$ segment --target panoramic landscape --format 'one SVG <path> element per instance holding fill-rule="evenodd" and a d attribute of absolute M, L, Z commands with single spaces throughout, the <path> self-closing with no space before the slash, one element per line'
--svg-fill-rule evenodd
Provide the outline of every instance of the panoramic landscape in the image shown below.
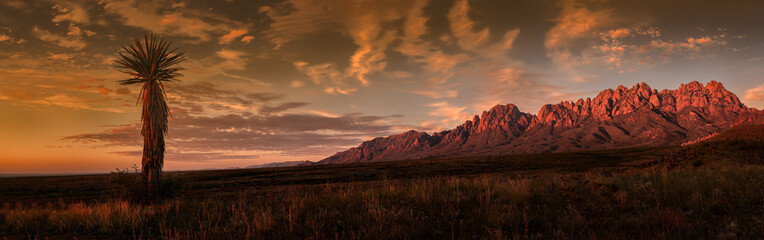
<path fill-rule="evenodd" d="M 752 23 L 764 21 L 758 1 L 698 2 L 559 0 L 535 1 L 447 0 L 366 1 L 348 0 L 200 1 L 68 0 L 22 1 L 0 1 L 0 239 L 764 239 L 764 55 L 764 31 Z"/>

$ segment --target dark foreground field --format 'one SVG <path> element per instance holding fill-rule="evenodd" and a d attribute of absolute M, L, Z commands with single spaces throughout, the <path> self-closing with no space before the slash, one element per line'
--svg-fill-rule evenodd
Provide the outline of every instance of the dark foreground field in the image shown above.
<path fill-rule="evenodd" d="M 124 174 L 84 176 L 17 178 L 0 179 L 0 235 L 15 239 L 37 238 L 68 239 L 76 236 L 81 239 L 126 238 L 215 239 L 581 239 L 764 239 L 764 146 L 760 139 L 726 139 L 722 136 L 688 147 L 629 149 L 588 152 L 446 159 L 262 169 L 179 172 L 167 173 L 165 178 L 176 190 L 163 203 L 149 206 L 131 203 L 114 178 L 129 176 Z"/>

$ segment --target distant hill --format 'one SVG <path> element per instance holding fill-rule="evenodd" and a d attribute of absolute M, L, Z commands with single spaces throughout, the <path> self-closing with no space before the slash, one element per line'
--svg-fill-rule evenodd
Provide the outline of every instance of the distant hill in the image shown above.
<path fill-rule="evenodd" d="M 729 141 L 734 140 L 757 141 L 764 141 L 764 123 L 760 124 L 742 124 L 735 126 L 716 135 L 707 141 Z"/>
<path fill-rule="evenodd" d="M 451 130 L 430 134 L 413 130 L 402 134 L 377 138 L 350 149 L 321 160 L 318 164 L 348 163 L 450 157 L 460 157 L 522 153 L 537 153 L 633 147 L 670 146 L 703 141 L 739 124 L 764 124 L 764 111 L 745 106 L 736 95 L 726 90 L 720 82 L 712 81 L 706 85 L 693 81 L 674 90 L 656 91 L 643 82 L 631 88 L 621 87 L 602 91 L 593 99 L 579 99 L 574 102 L 565 101 L 554 105 L 548 104 L 542 107 L 536 115 L 519 111 L 515 105 L 498 105 Z M 738 134 L 746 134 L 746 129 L 740 129 Z"/>
<path fill-rule="evenodd" d="M 312 162 L 306 161 L 288 161 L 284 162 L 278 162 L 262 164 L 256 165 L 252 165 L 244 168 L 250 169 L 253 168 L 263 168 L 284 167 L 297 166 L 304 165 L 308 165 Z"/>

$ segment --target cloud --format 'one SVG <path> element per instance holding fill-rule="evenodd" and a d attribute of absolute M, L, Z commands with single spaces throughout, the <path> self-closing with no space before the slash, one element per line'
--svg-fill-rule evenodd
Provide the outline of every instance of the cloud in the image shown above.
<path fill-rule="evenodd" d="M 224 35 L 220 38 L 219 44 L 223 45 L 225 44 L 229 44 L 234 40 L 248 33 L 248 30 L 244 29 L 233 29 L 235 30 L 231 30 L 228 34 Z M 252 40 L 251 39 L 247 40 L 246 41 L 247 43 L 248 42 Z M 245 42 L 243 38 L 242 37 L 242 42 Z"/>
<path fill-rule="evenodd" d="M 236 29 L 241 29 L 242 24 L 224 17 L 212 14 L 205 10 L 197 10 L 188 8 L 180 7 L 171 8 L 171 3 L 163 1 L 147 1 L 127 0 L 123 1 L 109 0 L 104 0 L 104 8 L 107 13 L 119 16 L 124 25 L 142 28 L 154 32 L 177 36 L 183 36 L 192 38 L 199 42 L 205 42 L 213 39 L 213 35 L 222 35 L 229 34 Z"/>
<path fill-rule="evenodd" d="M 464 113 L 471 106 L 483 106 L 489 102 L 493 103 L 506 102 L 509 97 L 520 98 L 527 96 L 523 91 L 512 90 L 502 72 L 523 72 L 522 64 L 508 58 L 508 54 L 520 33 L 518 28 L 497 32 L 493 36 L 490 28 L 470 17 L 473 11 L 468 1 L 458 0 L 448 10 L 446 32 L 454 40 L 443 43 L 433 38 L 434 32 L 427 23 L 432 20 L 424 13 L 431 1 L 423 0 L 386 2 L 382 7 L 376 2 L 352 3 L 291 0 L 282 5 L 261 8 L 273 21 L 266 33 L 266 38 L 277 50 L 297 39 L 322 31 L 337 31 L 351 39 L 357 47 L 349 59 L 347 68 L 337 61 L 311 62 L 303 60 L 293 60 L 294 67 L 308 78 L 296 80 L 295 86 L 301 86 L 307 81 L 322 87 L 327 94 L 352 94 L 362 87 L 373 84 L 369 76 L 379 72 L 391 76 L 396 71 L 407 71 L 406 79 L 422 79 L 409 93 L 420 95 L 449 105 L 425 105 L 435 112 L 445 108 L 450 110 L 459 109 Z M 420 68 L 420 71 L 405 69 L 387 69 L 388 50 L 393 50 L 410 62 L 407 66 Z M 515 80 L 519 85 L 542 86 L 532 80 Z M 452 125 L 458 118 L 447 117 L 448 123 L 441 121 L 444 126 Z M 461 94 L 464 89 L 476 90 L 480 93 Z M 534 94 L 552 92 L 539 91 Z M 452 43 L 459 48 L 451 48 Z"/>
<path fill-rule="evenodd" d="M 225 49 L 222 49 L 216 52 L 217 56 L 225 60 L 236 60 L 241 59 L 242 56 L 246 54 L 245 52 Z"/>
<path fill-rule="evenodd" d="M 249 43 L 256 38 L 252 36 L 245 36 L 241 38 L 241 42 L 245 43 Z"/>
<path fill-rule="evenodd" d="M 52 54 L 48 57 L 49 59 L 65 61 L 69 60 L 75 57 L 74 56 L 73 54 L 59 53 L 61 54 Z"/>
<path fill-rule="evenodd" d="M 661 59 L 665 61 L 672 55 L 679 55 L 692 59 L 705 57 L 701 54 L 704 50 L 727 45 L 727 34 L 724 32 L 719 32 L 715 34 L 699 36 L 681 37 L 677 40 L 660 38 L 663 31 L 655 27 L 634 27 L 630 28 L 621 28 L 605 31 L 600 34 L 602 43 L 594 48 L 597 52 L 591 52 L 587 55 L 589 63 L 603 63 L 611 66 L 609 69 L 623 71 L 629 69 L 635 69 L 635 65 L 648 64 L 655 64 L 651 59 Z M 704 32 L 705 35 L 710 32 Z"/>
<path fill-rule="evenodd" d="M 88 45 L 80 39 L 75 37 L 70 37 L 59 35 L 54 34 L 49 31 L 35 27 L 34 27 L 32 31 L 34 35 L 35 35 L 41 40 L 55 44 L 62 47 L 69 48 L 73 49 L 78 51 L 81 50 Z"/>
<path fill-rule="evenodd" d="M 76 109 L 89 109 L 90 107 L 80 98 L 74 97 L 64 94 L 55 95 L 43 98 L 36 102 L 49 105 L 54 105 L 64 107 Z"/>
<path fill-rule="evenodd" d="M 751 101 L 760 101 L 764 100 L 764 85 L 760 85 L 758 86 L 753 88 L 746 91 L 745 99 Z"/>
<path fill-rule="evenodd" d="M 167 159 L 179 161 L 210 161 L 226 159 L 252 158 L 264 155 L 305 156 L 328 155 L 345 149 L 373 136 L 390 135 L 397 129 L 392 123 L 401 116 L 370 116 L 357 113 L 338 115 L 309 110 L 295 110 L 307 107 L 310 103 L 304 102 L 286 101 L 285 95 L 265 92 L 261 93 L 246 92 L 239 89 L 225 89 L 221 86 L 207 82 L 180 82 L 166 87 L 173 116 L 169 122 L 169 132 L 167 140 Z M 111 127 L 101 132 L 86 133 L 63 137 L 61 141 L 71 141 L 111 149 L 114 154 L 129 155 L 139 151 L 141 146 L 140 123 L 135 123 Z"/>
<path fill-rule="evenodd" d="M 576 65 L 586 63 L 585 59 L 578 58 L 572 54 L 571 49 L 578 44 L 580 44 L 579 40 L 597 37 L 600 30 L 616 23 L 616 19 L 612 14 L 612 9 L 590 10 L 585 5 L 572 0 L 561 1 L 561 9 L 559 17 L 555 19 L 556 25 L 546 32 L 544 44 L 547 50 L 547 55 L 550 59 L 559 64 L 564 68 L 570 70 Z"/>
<path fill-rule="evenodd" d="M 218 67 L 222 69 L 242 70 L 246 69 L 246 60 L 242 57 L 247 54 L 245 52 L 226 49 L 222 49 L 218 51 L 217 50 L 216 55 L 224 60 Z"/>
<path fill-rule="evenodd" d="M 478 28 L 479 24 L 469 17 L 472 10 L 467 1 L 458 1 L 451 6 L 448 15 L 450 33 L 463 51 L 444 51 L 443 46 L 433 43 L 430 37 L 432 33 L 427 24 L 429 19 L 424 12 L 430 1 L 425 0 L 403 1 L 381 4 L 377 2 L 351 3 L 344 1 L 315 1 L 291 0 L 282 5 L 261 8 L 261 12 L 269 16 L 273 21 L 266 33 L 266 38 L 278 49 L 293 41 L 321 31 L 337 31 L 350 38 L 357 47 L 355 51 L 350 57 L 346 67 L 339 67 L 345 64 L 332 61 L 318 62 L 311 62 L 300 60 L 293 61 L 295 68 L 307 76 L 306 80 L 322 87 L 327 94 L 351 94 L 361 87 L 368 86 L 374 82 L 369 78 L 375 73 L 385 73 L 389 76 L 400 70 L 387 69 L 387 53 L 389 49 L 401 54 L 410 62 L 412 67 L 421 67 L 422 71 L 417 74 L 406 73 L 406 78 L 424 79 L 420 88 L 409 92 L 435 99 L 453 99 L 460 95 L 462 83 L 451 81 L 454 76 L 462 76 L 471 70 L 457 70 L 458 66 L 470 67 L 464 64 L 469 62 L 477 66 L 491 61 L 508 62 L 504 60 L 519 33 L 519 29 L 511 29 L 496 37 L 491 37 L 488 27 Z M 399 20 L 403 22 L 402 29 L 396 25 Z"/>
<path fill-rule="evenodd" d="M 125 112 L 129 109 L 122 106 L 123 101 L 106 95 L 100 95 L 96 86 L 101 85 L 109 89 L 118 84 L 113 79 L 119 79 L 123 76 L 112 68 L 101 64 L 103 56 L 97 54 L 67 51 L 60 53 L 43 52 L 38 54 L 33 54 L 22 52 L 0 58 L 0 88 L 12 105 L 16 108 L 35 111 L 44 111 L 54 107 L 62 107 L 71 110 L 89 110 L 105 112 Z M 108 82 L 103 81 L 110 78 Z"/>
<path fill-rule="evenodd" d="M 173 117 L 169 123 L 170 129 L 167 141 L 168 150 L 167 155 L 168 160 L 173 159 L 180 161 L 201 161 L 227 159 L 239 156 L 253 157 L 257 155 L 248 153 L 269 151 L 273 154 L 293 156 L 313 156 L 317 154 L 327 155 L 342 150 L 364 140 L 369 136 L 389 135 L 394 126 L 385 123 L 399 116 L 370 116 L 358 114 L 350 114 L 335 116 L 328 116 L 313 114 L 283 113 L 287 110 L 307 106 L 302 102 L 286 102 L 262 108 L 257 115 L 249 112 L 226 111 L 220 114 L 210 114 L 212 106 L 206 101 L 217 98 L 224 102 L 233 103 L 241 101 L 262 105 L 278 99 L 270 94 L 249 94 L 218 89 L 215 85 L 199 83 L 185 86 L 174 91 L 178 96 L 172 97 Z M 140 137 L 140 123 L 112 127 L 102 132 L 81 134 L 63 137 L 62 140 L 97 145 L 105 147 L 138 148 L 142 145 Z M 116 151 L 115 154 L 129 154 L 134 151 Z M 201 88 L 210 89 L 200 94 Z"/>
<path fill-rule="evenodd" d="M 116 94 L 121 95 L 131 95 L 131 91 L 127 88 L 125 87 L 121 87 L 123 88 L 119 88 L 115 90 Z"/>
<path fill-rule="evenodd" d="M 108 107 L 98 107 L 93 104 L 96 100 L 90 98 L 86 98 L 73 96 L 66 94 L 57 94 L 30 101 L 29 102 L 37 104 L 55 106 L 73 109 L 76 110 L 89 110 L 107 112 L 121 113 L 125 112 L 120 109 Z M 9 99 L 10 100 L 21 100 L 19 99 Z"/>
<path fill-rule="evenodd" d="M 444 117 L 438 121 L 438 128 L 449 128 L 466 119 L 468 109 L 499 103 L 507 102 L 510 98 L 521 99 L 531 95 L 514 87 L 521 83 L 531 87 L 536 86 L 535 82 L 523 79 L 507 79 L 506 72 L 514 72 L 518 75 L 523 72 L 520 63 L 512 60 L 507 56 L 520 32 L 520 29 L 509 29 L 498 37 L 493 37 L 489 28 L 478 29 L 479 24 L 470 17 L 471 8 L 468 1 L 457 1 L 449 8 L 447 34 L 453 35 L 453 40 L 446 41 L 447 45 L 454 41 L 461 51 L 445 51 L 442 45 L 433 42 L 431 30 L 427 24 L 430 19 L 424 14 L 429 1 L 413 1 L 413 7 L 407 9 L 402 34 L 399 38 L 400 43 L 391 49 L 406 57 L 415 66 L 421 66 L 421 71 L 410 77 L 424 79 L 419 88 L 408 92 L 438 100 L 436 103 L 425 105 L 433 110 L 428 113 L 432 116 Z M 541 95 L 533 95 L 535 100 Z M 434 123 L 426 126 L 432 127 Z M 466 89 L 471 90 L 462 93 Z M 534 92 L 534 94 L 545 92 Z"/>
<path fill-rule="evenodd" d="M 112 90 L 102 85 L 101 85 L 97 87 L 99 96 L 100 95 L 108 95 L 115 91 L 113 90 Z"/>
<path fill-rule="evenodd" d="M 435 102 L 437 103 L 432 103 L 427 106 L 434 108 L 432 111 L 428 112 L 428 116 L 440 117 L 444 118 L 440 120 L 444 124 L 449 124 L 453 122 L 460 122 L 468 119 L 469 115 L 465 111 L 468 107 L 462 107 L 453 105 L 446 102 Z"/>
<path fill-rule="evenodd" d="M 411 7 L 413 1 L 396 0 L 392 1 L 373 1 L 359 2 L 347 0 L 331 1 L 289 0 L 283 4 L 272 7 L 263 7 L 259 9 L 273 20 L 265 36 L 274 45 L 274 49 L 280 49 L 283 45 L 311 34 L 323 31 L 337 31 L 349 37 L 358 47 L 348 60 L 348 68 L 334 71 L 342 72 L 343 81 L 356 81 L 345 85 L 356 84 L 367 87 L 371 82 L 369 75 L 384 70 L 387 66 L 385 49 L 396 40 L 397 31 L 393 26 L 393 22 L 404 19 L 406 10 Z M 326 67 L 325 62 L 312 65 Z M 336 86 L 325 86 L 329 88 L 339 88 Z"/>
<path fill-rule="evenodd" d="M 217 100 L 233 103 L 250 105 L 256 102 L 269 102 L 283 98 L 282 95 L 270 93 L 246 93 L 240 90 L 233 90 L 223 89 L 219 86 L 208 82 L 181 82 L 171 86 L 173 92 L 169 93 L 177 93 L 177 96 L 171 94 L 170 97 L 174 96 L 182 100 L 194 102 L 199 102 Z"/>
<path fill-rule="evenodd" d="M 95 32 L 86 29 L 84 30 L 73 23 L 71 23 L 68 28 L 69 30 L 67 33 L 68 36 L 76 37 L 87 36 L 92 36 L 96 34 Z"/>
<path fill-rule="evenodd" d="M 422 90 L 412 91 L 412 93 L 428 97 L 433 99 L 450 98 L 457 98 L 459 94 L 457 90 L 449 89 L 445 89 L 447 90 L 429 90 L 431 91 L 426 90 Z"/>
<path fill-rule="evenodd" d="M 57 23 L 65 21 L 69 21 L 75 23 L 86 24 L 90 24 L 90 18 L 85 7 L 78 3 L 72 2 L 64 1 L 59 4 L 54 5 L 53 9 L 55 9 L 58 13 L 54 15 L 53 22 Z"/>
<path fill-rule="evenodd" d="M 19 0 L 6 0 L 8 1 L 3 1 L 2 4 L 4 4 L 12 8 L 19 10 L 24 10 L 28 8 L 28 4 L 23 1 Z"/>
<path fill-rule="evenodd" d="M 308 76 L 313 83 L 319 85 L 324 86 L 324 92 L 331 94 L 341 94 L 346 95 L 351 93 L 357 91 L 357 88 L 351 86 L 346 80 L 349 77 L 346 72 L 339 71 L 334 63 L 327 63 L 312 65 L 310 65 L 306 62 L 299 61 L 294 63 L 297 70 Z"/>
<path fill-rule="evenodd" d="M 3 42 L 8 41 L 12 39 L 10 36 L 4 34 L 0 34 L 0 42 Z"/>
<path fill-rule="evenodd" d="M 582 38 L 591 37 L 597 30 L 608 24 L 613 20 L 610 9 L 606 9 L 595 11 L 591 11 L 582 4 L 579 4 L 572 0 L 561 1 L 562 8 L 559 17 L 555 20 L 556 24 L 546 34 L 545 45 L 548 50 L 563 48 L 570 45 L 570 41 Z"/>
<path fill-rule="evenodd" d="M 665 30 L 649 25 L 651 18 L 631 19 L 626 16 L 616 15 L 610 3 L 606 1 L 601 4 L 595 4 L 587 1 L 565 0 L 560 2 L 561 9 L 555 25 L 546 34 L 544 43 L 547 50 L 547 55 L 553 62 L 570 76 L 572 81 L 578 81 L 591 78 L 580 70 L 582 66 L 605 66 L 609 69 L 623 73 L 638 69 L 636 65 L 656 63 L 655 59 L 666 61 L 670 55 L 679 54 L 690 59 L 705 58 L 711 56 L 701 52 L 715 46 L 726 46 L 726 29 L 720 28 L 713 34 L 714 30 L 702 31 L 703 35 L 699 36 L 686 36 L 682 38 L 664 39 Z M 590 8 L 589 5 L 599 5 L 598 8 Z"/>
<path fill-rule="evenodd" d="M 218 160 L 250 160 L 262 157 L 261 155 L 243 154 L 232 154 L 229 152 L 224 151 L 202 152 L 191 152 L 177 151 L 173 149 L 168 149 L 165 153 L 165 161 L 197 162 L 209 161 Z M 142 156 L 142 151 L 116 151 L 110 153 L 118 155 L 134 157 L 138 157 Z"/>
<path fill-rule="evenodd" d="M 287 102 L 276 106 L 265 106 L 260 109 L 260 112 L 268 114 L 273 113 L 280 113 L 288 110 L 291 109 L 303 107 L 309 105 L 309 103 L 305 102 Z"/>
<path fill-rule="evenodd" d="M 433 77 L 444 80 L 453 75 L 453 68 L 460 63 L 468 60 L 470 58 L 465 54 L 446 54 L 431 42 L 423 39 L 428 30 L 426 25 L 428 18 L 424 16 L 424 9 L 427 5 L 428 1 L 423 0 L 415 1 L 414 6 L 408 11 L 403 31 L 404 34 L 399 45 L 395 47 L 395 50 L 404 55 L 409 57 L 412 62 L 424 64 L 423 68 L 428 73 L 442 73 L 437 77 Z M 468 32 L 471 31 L 472 22 L 462 24 L 470 25 L 470 29 L 464 30 Z M 455 5 L 454 8 L 461 8 L 467 6 L 459 5 Z M 460 21 L 469 21 L 469 19 L 459 18 Z M 456 12 L 453 8 L 450 12 Z M 468 35 L 466 32 L 461 34 Z"/>
<path fill-rule="evenodd" d="M 608 31 L 600 34 L 606 39 L 611 39 L 615 40 L 616 39 L 620 39 L 632 36 L 632 30 L 629 28 L 620 28 L 611 30 Z"/>
<path fill-rule="evenodd" d="M 294 88 L 298 88 L 304 86 L 304 82 L 296 80 L 293 80 L 290 84 L 291 87 Z"/>
<path fill-rule="evenodd" d="M 470 8 L 467 0 L 457 0 L 449 11 L 448 18 L 450 23 L 450 27 L 453 34 L 458 40 L 457 41 L 458 45 L 463 49 L 470 50 L 486 42 L 489 36 L 489 31 L 487 28 L 474 32 L 475 24 L 469 17 Z"/>

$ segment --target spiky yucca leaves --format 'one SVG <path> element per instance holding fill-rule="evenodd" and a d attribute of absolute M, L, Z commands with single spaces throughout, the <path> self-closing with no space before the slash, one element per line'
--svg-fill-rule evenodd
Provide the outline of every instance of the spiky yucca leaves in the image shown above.
<path fill-rule="evenodd" d="M 122 51 L 118 51 L 119 57 L 116 61 L 121 72 L 131 75 L 130 79 L 118 81 L 123 85 L 143 84 L 138 99 L 142 104 L 142 128 L 141 133 L 144 140 L 142 163 L 142 177 L 146 187 L 147 199 L 152 200 L 157 194 L 159 185 L 158 181 L 163 165 L 165 146 L 164 136 L 167 132 L 168 118 L 171 114 L 167 102 L 167 98 L 164 88 L 163 82 L 177 81 L 177 77 L 183 76 L 178 72 L 185 69 L 176 65 L 186 60 L 182 53 L 176 53 L 177 49 L 170 49 L 171 43 L 156 35 L 144 35 L 143 39 L 134 38 L 132 44 L 127 46 L 122 46 Z"/>

